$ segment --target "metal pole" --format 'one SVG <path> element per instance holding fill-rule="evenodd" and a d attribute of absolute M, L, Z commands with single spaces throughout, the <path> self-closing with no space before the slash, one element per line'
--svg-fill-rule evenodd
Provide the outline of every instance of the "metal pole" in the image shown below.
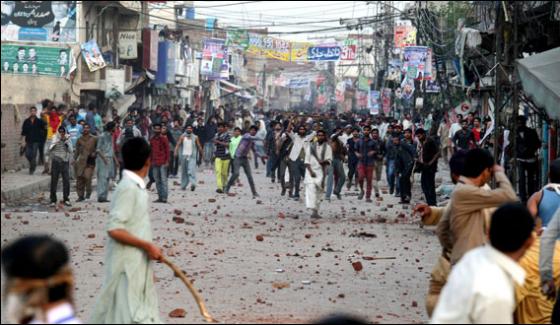
<path fill-rule="evenodd" d="M 501 106 L 501 79 L 500 74 L 501 70 L 500 65 L 495 70 L 495 92 L 494 125 L 494 157 L 499 164 L 499 138 L 500 132 L 499 109 Z M 500 5 L 500 1 L 496 1 L 496 50 L 496 64 L 501 65 L 502 53 L 502 43 L 503 25 Z"/>
<path fill-rule="evenodd" d="M 518 175 L 517 146 L 517 119 L 519 111 L 519 88 L 517 78 L 517 66 L 515 62 L 518 56 L 518 17 L 519 19 L 518 10 L 518 2 L 513 2 L 513 58 L 509 61 L 513 61 L 512 77 L 511 75 L 513 96 L 512 100 L 513 110 L 513 125 L 512 130 L 513 138 L 512 136 L 513 142 L 512 143 L 513 147 L 512 182 L 513 189 L 517 188 L 518 177 L 524 177 L 524 175 Z"/>

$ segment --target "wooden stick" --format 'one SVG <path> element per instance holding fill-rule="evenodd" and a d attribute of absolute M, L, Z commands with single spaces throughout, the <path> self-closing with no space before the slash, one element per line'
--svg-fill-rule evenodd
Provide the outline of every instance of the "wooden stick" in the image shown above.
<path fill-rule="evenodd" d="M 175 275 L 177 275 L 187 287 L 194 298 L 199 308 L 201 314 L 207 322 L 212 323 L 217 323 L 217 321 L 210 315 L 205 306 L 204 302 L 202 298 L 193 286 L 190 280 L 186 276 L 181 269 L 180 269 L 173 263 L 164 256 L 163 255 L 161 261 L 168 266 L 174 271 Z"/>

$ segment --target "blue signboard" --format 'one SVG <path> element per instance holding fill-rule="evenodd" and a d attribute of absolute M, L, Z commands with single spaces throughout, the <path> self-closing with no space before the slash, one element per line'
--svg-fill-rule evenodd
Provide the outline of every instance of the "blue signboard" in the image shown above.
<path fill-rule="evenodd" d="M 158 85 L 165 84 L 167 83 L 168 75 L 167 65 L 168 61 L 168 53 L 170 41 L 163 41 L 158 43 L 158 66 L 155 83 Z"/>
<path fill-rule="evenodd" d="M 327 47 L 309 47 L 308 52 L 308 61 L 335 61 L 339 60 L 342 51 L 340 47 L 336 46 L 329 46 Z"/>

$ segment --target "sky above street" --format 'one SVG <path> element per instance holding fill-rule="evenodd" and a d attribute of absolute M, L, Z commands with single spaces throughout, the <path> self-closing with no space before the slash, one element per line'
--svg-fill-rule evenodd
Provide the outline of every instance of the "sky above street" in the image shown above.
<path fill-rule="evenodd" d="M 373 2 L 357 1 L 227 1 L 194 1 L 196 18 L 217 18 L 220 26 L 228 25 L 245 28 L 268 28 L 270 33 L 279 32 L 278 37 L 293 40 L 304 40 L 316 37 L 326 37 L 344 34 L 349 32 L 340 24 L 339 19 L 355 19 L 375 15 L 377 10 L 381 11 L 380 6 L 376 6 Z M 393 5 L 400 9 L 404 8 L 404 2 L 394 2 Z M 367 28 L 361 32 L 366 33 Z"/>

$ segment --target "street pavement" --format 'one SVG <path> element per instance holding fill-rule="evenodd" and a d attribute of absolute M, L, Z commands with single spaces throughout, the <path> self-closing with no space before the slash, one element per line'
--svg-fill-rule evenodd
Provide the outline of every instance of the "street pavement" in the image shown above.
<path fill-rule="evenodd" d="M 419 323 L 428 321 L 424 306 L 430 272 L 440 250 L 433 228 L 421 228 L 411 213 L 412 205 L 399 205 L 398 199 L 386 193 L 372 203 L 357 200 L 357 191 L 343 192 L 343 199 L 323 203 L 320 210 L 323 219 L 311 221 L 303 201 L 298 202 L 280 196 L 279 184 L 273 184 L 265 178 L 262 166 L 254 174 L 260 198 L 252 199 L 244 173 L 240 178 L 244 186 L 232 188 L 234 195 L 230 196 L 215 193 L 215 176 L 211 170 L 200 171 L 196 192 L 179 190 L 179 179 L 169 179 L 170 200 L 168 204 L 151 203 L 151 212 L 154 241 L 164 249 L 164 253 L 185 271 L 205 299 L 208 310 L 221 323 L 310 323 L 335 312 L 361 317 L 372 323 Z M 3 206 L 1 220 L 2 245 L 22 235 L 33 233 L 48 233 L 64 241 L 70 249 L 72 266 L 76 277 L 75 300 L 79 317 L 88 320 L 103 281 L 103 260 L 107 236 L 105 230 L 110 205 L 92 201 L 76 204 L 71 208 L 47 208 L 49 193 L 40 193 L 15 206 Z M 162 319 L 167 323 L 204 322 L 192 297 L 183 284 L 164 264 L 156 263 L 154 269 Z M 169 313 L 178 307 L 187 311 L 186 318 L 170 318 Z M 413 203 L 422 201 L 419 182 L 415 182 Z M 154 188 L 151 193 L 151 201 L 158 199 Z M 72 192 L 71 199 L 75 202 L 76 194 Z"/>

